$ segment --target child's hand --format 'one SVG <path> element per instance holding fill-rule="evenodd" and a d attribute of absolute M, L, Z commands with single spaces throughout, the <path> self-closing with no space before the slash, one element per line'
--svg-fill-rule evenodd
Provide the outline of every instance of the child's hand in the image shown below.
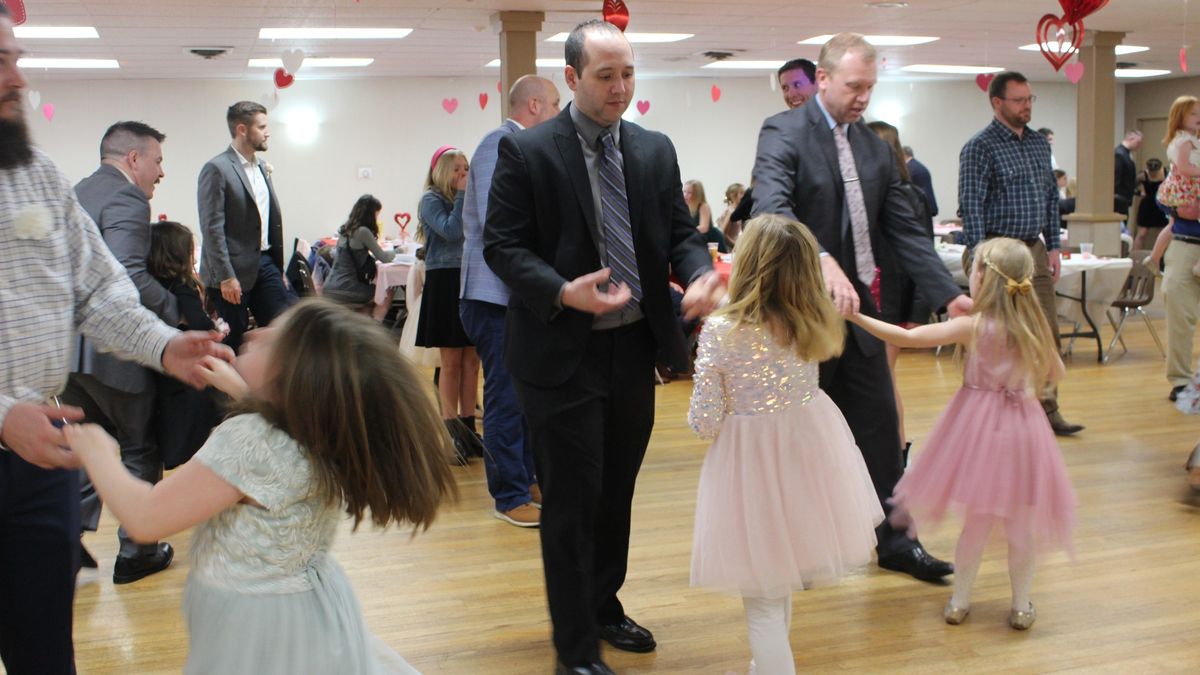
<path fill-rule="evenodd" d="M 97 454 L 106 452 L 112 455 L 119 455 L 120 449 L 119 443 L 100 426 L 95 424 L 69 424 L 62 429 L 70 450 L 86 462 L 88 458 Z"/>
<path fill-rule="evenodd" d="M 236 400 L 244 398 L 248 392 L 248 387 L 245 382 L 233 367 L 228 363 L 218 358 L 210 356 L 204 359 L 200 365 L 201 377 L 205 383 L 227 394 Z"/>

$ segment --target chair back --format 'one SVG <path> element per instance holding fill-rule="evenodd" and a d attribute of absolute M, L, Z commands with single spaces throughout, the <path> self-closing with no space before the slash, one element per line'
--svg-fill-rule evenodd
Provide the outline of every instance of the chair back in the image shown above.
<path fill-rule="evenodd" d="M 1122 309 L 1132 309 L 1146 306 L 1152 302 L 1154 294 L 1155 276 L 1150 269 L 1146 267 L 1145 260 L 1150 255 L 1150 251 L 1144 250 L 1131 251 L 1132 266 L 1124 287 L 1111 306 Z"/>

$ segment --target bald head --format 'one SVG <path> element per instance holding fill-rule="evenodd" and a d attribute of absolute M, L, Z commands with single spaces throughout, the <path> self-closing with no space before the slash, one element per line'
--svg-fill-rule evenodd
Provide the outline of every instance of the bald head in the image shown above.
<path fill-rule="evenodd" d="M 511 86 L 509 97 L 510 111 L 509 117 L 526 128 L 534 127 L 559 113 L 560 96 L 556 87 L 550 80 L 534 75 L 524 75 Z"/>

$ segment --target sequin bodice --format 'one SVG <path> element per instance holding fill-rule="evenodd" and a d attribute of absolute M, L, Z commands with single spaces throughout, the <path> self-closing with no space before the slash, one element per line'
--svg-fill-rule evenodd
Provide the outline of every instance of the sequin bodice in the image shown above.
<path fill-rule="evenodd" d="M 689 414 L 689 426 L 703 438 L 715 438 L 726 415 L 758 415 L 775 413 L 795 405 L 803 405 L 810 402 L 819 389 L 817 363 L 803 362 L 792 348 L 785 348 L 777 343 L 764 326 L 737 325 L 729 318 L 719 316 L 707 319 L 701 334 L 695 366 L 694 387 Z"/>

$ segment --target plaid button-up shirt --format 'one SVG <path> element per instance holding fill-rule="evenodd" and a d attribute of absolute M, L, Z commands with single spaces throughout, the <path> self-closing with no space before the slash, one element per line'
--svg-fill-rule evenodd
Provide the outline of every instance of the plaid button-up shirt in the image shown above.
<path fill-rule="evenodd" d="M 14 404 L 23 401 L 39 402 L 63 390 L 74 355 L 77 330 L 95 340 L 99 346 L 161 371 L 161 355 L 168 341 L 177 333 L 140 304 L 138 293 L 122 265 L 112 255 L 95 224 L 79 204 L 70 183 L 47 156 L 36 148 L 30 165 L 0 171 L 0 427 Z"/>
<path fill-rule="evenodd" d="M 1057 186 L 1051 165 L 1051 149 L 1047 138 L 1026 126 L 1020 136 L 994 118 L 991 123 L 967 142 L 961 151 L 958 184 L 958 198 L 967 246 L 972 248 L 991 234 L 1027 240 L 1043 235 L 1047 250 L 1058 249 L 1060 220 Z"/>

